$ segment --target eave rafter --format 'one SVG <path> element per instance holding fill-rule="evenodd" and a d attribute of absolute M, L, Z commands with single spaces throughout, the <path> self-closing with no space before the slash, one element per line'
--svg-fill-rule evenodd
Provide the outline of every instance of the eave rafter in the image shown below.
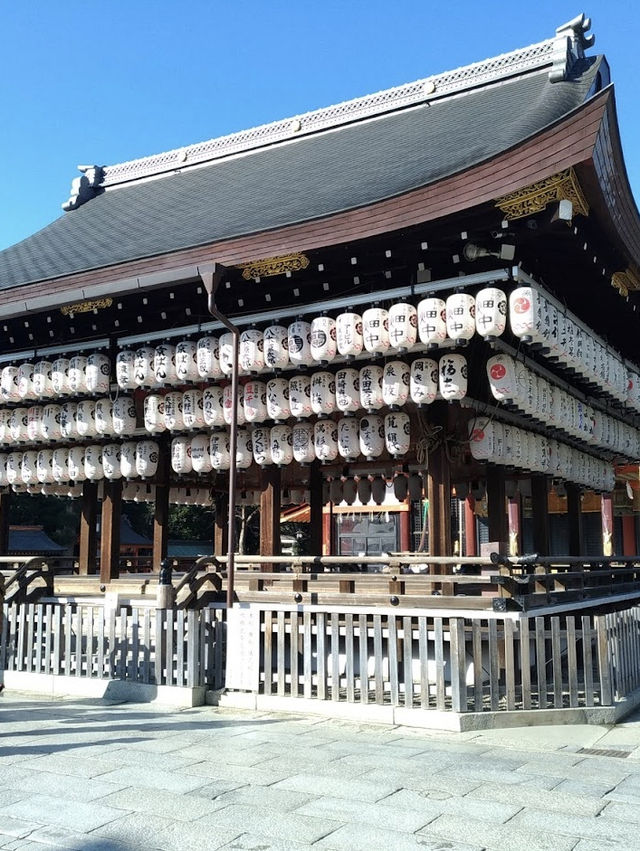
<path fill-rule="evenodd" d="M 579 183 L 577 176 L 572 166 L 558 173 L 500 197 L 496 199 L 496 205 L 504 215 L 506 220 L 515 220 L 541 212 L 551 203 L 566 200 L 572 202 L 574 214 L 589 215 L 589 206 Z"/>

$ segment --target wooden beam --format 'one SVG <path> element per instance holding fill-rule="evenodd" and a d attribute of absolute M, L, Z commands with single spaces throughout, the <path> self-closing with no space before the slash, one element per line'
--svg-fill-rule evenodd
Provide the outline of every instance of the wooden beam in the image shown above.
<path fill-rule="evenodd" d="M 440 445 L 429 454 L 429 463 L 427 481 L 427 491 L 429 503 L 428 518 L 429 554 L 441 556 L 452 555 L 451 526 L 451 508 L 450 504 L 451 494 L 450 471 L 445 452 L 444 445 Z"/>
<path fill-rule="evenodd" d="M 97 536 L 96 527 L 98 503 L 98 483 L 93 481 L 84 481 L 82 489 L 82 505 L 80 521 L 79 550 L 79 575 L 88 575 L 97 573 Z"/>
<path fill-rule="evenodd" d="M 566 485 L 569 540 L 569 555 L 574 556 L 579 556 L 584 555 L 583 523 L 581 497 L 581 493 L 577 484 L 568 482 Z"/>
<path fill-rule="evenodd" d="M 272 466 L 261 469 L 260 523 L 260 556 L 279 555 L 281 550 L 280 533 L 281 489 L 281 470 L 277 467 Z M 265 565 L 265 570 L 274 570 L 274 565 Z"/>
<path fill-rule="evenodd" d="M 103 495 L 101 521 L 100 554 L 100 582 L 107 583 L 119 576 L 120 540 L 120 532 L 122 485 L 122 480 L 105 480 L 103 484 L 104 491 Z"/>
<path fill-rule="evenodd" d="M 465 556 L 477 556 L 477 546 L 475 508 L 475 498 L 471 495 L 467 495 L 464 501 L 464 520 L 465 542 Z"/>
<path fill-rule="evenodd" d="M 540 555 L 549 555 L 550 545 L 550 535 L 548 505 L 548 479 L 543 475 L 532 475 L 531 482 L 532 523 L 533 527 L 533 549 Z"/>

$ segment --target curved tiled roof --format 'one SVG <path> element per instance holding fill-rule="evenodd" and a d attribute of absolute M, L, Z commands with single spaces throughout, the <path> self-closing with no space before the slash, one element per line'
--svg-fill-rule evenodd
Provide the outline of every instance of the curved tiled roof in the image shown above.
<path fill-rule="evenodd" d="M 583 104 L 596 84 L 601 57 L 578 59 L 566 81 L 549 82 L 549 66 L 475 87 L 460 93 L 385 113 L 172 173 L 160 175 L 105 190 L 35 234 L 0 253 L 0 288 L 9 288 L 176 251 L 243 235 L 261 232 L 365 206 L 428 185 L 480 163 L 540 132 Z"/>

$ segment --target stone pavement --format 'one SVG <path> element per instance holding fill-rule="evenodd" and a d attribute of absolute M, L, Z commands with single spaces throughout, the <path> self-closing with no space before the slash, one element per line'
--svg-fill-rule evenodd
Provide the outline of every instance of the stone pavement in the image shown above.
<path fill-rule="evenodd" d="M 179 711 L 142 704 L 114 704 L 92 700 L 47 700 L 5 692 L 0 699 L 0 849 L 108 851 L 218 849 L 318 849 L 361 849 L 465 851 L 597 851 L 640 848 L 640 714 L 615 728 L 587 726 L 534 728 L 457 734 L 294 716 L 203 707 Z M 582 753 L 584 749 L 610 751 L 621 756 Z"/>

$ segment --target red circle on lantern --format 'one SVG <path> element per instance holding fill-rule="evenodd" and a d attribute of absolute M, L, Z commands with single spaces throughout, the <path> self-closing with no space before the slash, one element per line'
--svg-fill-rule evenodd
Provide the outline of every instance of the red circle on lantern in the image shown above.
<path fill-rule="evenodd" d="M 483 440 L 485 436 L 484 430 L 480 429 L 475 429 L 472 433 L 471 440 L 475 442 L 479 442 Z"/>
<path fill-rule="evenodd" d="M 507 371 L 503 364 L 498 363 L 493 365 L 490 370 L 490 375 L 492 379 L 497 380 L 503 379 L 507 372 Z"/>
<path fill-rule="evenodd" d="M 531 304 L 528 298 L 524 297 L 520 297 L 516 299 L 515 298 L 513 308 L 515 313 L 520 314 L 526 313 L 530 308 Z"/>

